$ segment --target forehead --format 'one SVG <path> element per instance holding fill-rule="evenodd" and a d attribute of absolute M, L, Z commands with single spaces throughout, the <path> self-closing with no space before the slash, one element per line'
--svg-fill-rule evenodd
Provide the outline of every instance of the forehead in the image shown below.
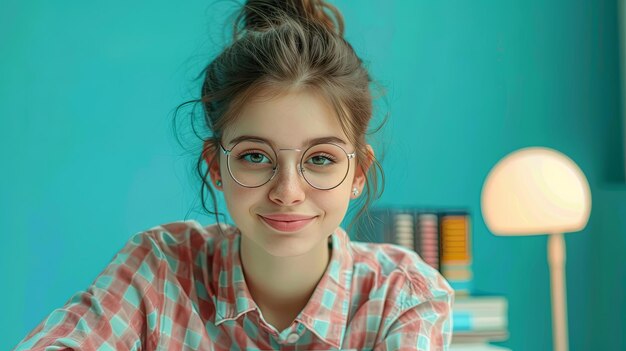
<path fill-rule="evenodd" d="M 269 98 L 255 98 L 246 102 L 235 121 L 225 129 L 222 140 L 227 144 L 231 144 L 231 140 L 237 139 L 243 136 L 253 136 L 268 140 L 277 147 L 282 148 L 305 146 L 315 139 L 333 137 L 340 139 L 347 145 L 348 140 L 339 123 L 337 115 L 333 107 L 324 97 L 311 91 L 300 90 L 286 93 Z"/>

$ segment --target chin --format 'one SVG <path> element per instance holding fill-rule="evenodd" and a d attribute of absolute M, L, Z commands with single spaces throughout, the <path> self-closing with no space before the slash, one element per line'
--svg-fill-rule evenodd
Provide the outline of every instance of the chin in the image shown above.
<path fill-rule="evenodd" d="M 290 233 L 274 232 L 266 228 L 256 233 L 262 233 L 260 237 L 250 238 L 265 251 L 269 254 L 275 257 L 295 257 L 307 254 L 317 246 L 322 241 L 326 242 L 328 236 L 323 237 L 319 237 L 320 228 L 311 228 L 298 232 Z"/>

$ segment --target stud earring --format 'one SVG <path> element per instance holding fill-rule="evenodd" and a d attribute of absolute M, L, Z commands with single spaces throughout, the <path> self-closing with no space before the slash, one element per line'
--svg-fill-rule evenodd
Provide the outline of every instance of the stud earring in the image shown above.
<path fill-rule="evenodd" d="M 222 181 L 218 179 L 216 182 L 217 187 L 221 187 L 222 185 Z"/>
<path fill-rule="evenodd" d="M 353 188 L 352 192 L 353 196 L 357 196 L 359 194 L 359 190 L 355 187 L 356 188 Z"/>

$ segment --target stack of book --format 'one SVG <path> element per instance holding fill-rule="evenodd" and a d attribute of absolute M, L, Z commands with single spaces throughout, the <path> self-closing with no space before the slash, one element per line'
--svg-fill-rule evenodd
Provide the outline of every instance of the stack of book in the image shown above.
<path fill-rule="evenodd" d="M 490 342 L 504 341 L 508 339 L 508 303 L 506 298 L 502 296 L 493 296 L 485 295 L 483 296 L 476 296 L 456 297 L 453 309 L 453 336 L 452 343 L 458 345 L 485 345 Z"/>

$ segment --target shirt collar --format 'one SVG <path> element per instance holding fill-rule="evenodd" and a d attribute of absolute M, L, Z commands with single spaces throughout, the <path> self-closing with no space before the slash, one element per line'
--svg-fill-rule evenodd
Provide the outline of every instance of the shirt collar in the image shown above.
<path fill-rule="evenodd" d="M 312 296 L 301 312 L 296 318 L 321 340 L 336 348 L 341 348 L 341 344 L 345 334 L 350 303 L 350 289 L 353 271 L 353 260 L 349 237 L 343 229 L 338 227 L 330 237 L 332 245 L 330 261 L 325 272 L 314 291 Z M 258 308 L 250 294 L 245 282 L 239 253 L 240 233 L 237 229 L 225 231 L 225 238 L 215 246 L 213 265 L 213 276 L 217 277 L 215 326 L 227 321 L 237 319 L 241 315 Z"/>

